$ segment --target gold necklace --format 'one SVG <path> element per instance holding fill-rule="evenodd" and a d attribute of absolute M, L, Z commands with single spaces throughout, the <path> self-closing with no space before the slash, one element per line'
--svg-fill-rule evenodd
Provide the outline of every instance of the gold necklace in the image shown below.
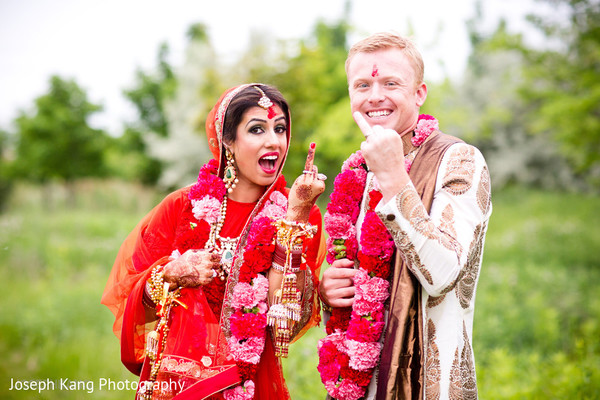
<path fill-rule="evenodd" d="M 211 230 L 207 244 L 207 249 L 211 252 L 216 253 L 221 255 L 221 262 L 222 268 L 219 272 L 219 276 L 221 280 L 224 280 L 226 275 L 230 273 L 231 266 L 239 238 L 239 237 L 232 238 L 220 236 L 220 232 L 223 226 L 226 216 L 228 198 L 226 194 L 221 204 L 220 213 L 220 217 L 217 223 L 211 226 Z"/>

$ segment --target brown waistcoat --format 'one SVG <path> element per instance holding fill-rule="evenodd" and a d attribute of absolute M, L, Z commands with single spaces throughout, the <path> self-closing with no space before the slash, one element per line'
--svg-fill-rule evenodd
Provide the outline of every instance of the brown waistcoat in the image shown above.
<path fill-rule="evenodd" d="M 421 287 L 417 280 L 405 265 L 400 254 L 396 252 L 394 259 L 394 266 L 391 281 L 388 322 L 384 331 L 385 339 L 380 361 L 376 399 L 394 400 L 399 399 L 423 399 L 424 379 L 425 368 Z M 422 146 L 412 165 L 409 175 L 429 214 L 433 199 L 438 171 L 444 153 L 452 145 L 462 140 L 436 131 Z"/>

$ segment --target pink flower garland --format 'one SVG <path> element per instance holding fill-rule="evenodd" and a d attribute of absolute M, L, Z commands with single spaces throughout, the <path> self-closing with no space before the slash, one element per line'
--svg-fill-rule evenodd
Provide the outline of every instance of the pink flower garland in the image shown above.
<path fill-rule="evenodd" d="M 238 282 L 234 288 L 231 303 L 233 310 L 230 320 L 231 334 L 228 343 L 230 351 L 238 367 L 243 384 L 223 392 L 224 398 L 230 400 L 248 400 L 254 397 L 255 384 L 252 380 L 257 370 L 266 341 L 266 324 L 268 281 L 264 274 L 271 266 L 274 247 L 273 241 L 276 231 L 273 221 L 286 216 L 287 198 L 280 190 L 286 185 L 282 176 L 275 186 L 264 206 L 251 225 L 244 253 L 244 260 L 240 268 Z M 194 216 L 199 222 L 205 221 L 207 226 L 219 222 L 221 204 L 226 193 L 225 185 L 221 179 L 216 176 L 217 164 L 215 160 L 211 160 L 201 168 L 197 182 L 190 190 L 188 196 L 192 204 Z"/>
<path fill-rule="evenodd" d="M 326 326 L 327 336 L 318 342 L 319 359 L 318 370 L 325 388 L 332 398 L 343 400 L 357 400 L 364 396 L 380 357 L 382 346 L 379 342 L 384 326 L 384 304 L 389 296 L 389 276 L 392 256 L 395 249 L 394 241 L 374 210 L 383 195 L 376 190 L 370 191 L 368 208 L 361 227 L 360 250 L 356 239 L 356 225 L 367 176 L 367 165 L 359 150 L 350 156 L 343 164 L 341 172 L 334 181 L 334 190 L 324 218 L 325 229 L 329 235 L 327 242 L 327 262 L 331 264 L 338 259 L 358 260 L 360 266 L 354 278 L 355 296 L 352 308 L 334 308 Z M 438 126 L 436 118 L 423 114 L 419 118 L 412 142 L 418 148 Z M 413 161 L 406 163 L 407 173 Z"/>

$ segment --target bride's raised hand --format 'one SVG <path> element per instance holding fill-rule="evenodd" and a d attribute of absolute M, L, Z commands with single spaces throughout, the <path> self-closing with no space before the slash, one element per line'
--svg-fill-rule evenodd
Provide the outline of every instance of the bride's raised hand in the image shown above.
<path fill-rule="evenodd" d="M 297 178 L 291 188 L 288 198 L 288 202 L 287 219 L 298 222 L 307 222 L 309 217 L 310 211 L 317 199 L 325 191 L 325 175 L 319 174 L 317 166 L 313 165 L 316 145 L 315 143 L 311 143 L 309 148 L 304 170 L 302 175 Z"/>

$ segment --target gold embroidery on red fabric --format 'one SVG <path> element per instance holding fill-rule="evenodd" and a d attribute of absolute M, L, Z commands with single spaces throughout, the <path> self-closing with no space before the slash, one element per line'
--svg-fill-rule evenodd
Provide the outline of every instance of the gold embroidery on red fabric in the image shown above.
<path fill-rule="evenodd" d="M 217 374 L 229 368 L 221 366 L 210 368 L 204 368 L 198 363 L 192 360 L 174 356 L 167 356 L 169 355 L 163 357 L 160 368 L 161 372 L 175 374 L 182 376 L 193 378 L 199 380 L 208 378 Z"/>
<path fill-rule="evenodd" d="M 480 224 L 475 228 L 473 241 L 471 243 L 467 258 L 466 264 L 463 268 L 463 275 L 460 279 L 457 286 L 456 294 L 461 305 L 465 309 L 469 307 L 472 299 L 475 292 L 475 288 L 478 276 L 483 246 L 483 242 L 485 231 L 485 224 Z"/>
<path fill-rule="evenodd" d="M 425 365 L 425 377 L 426 381 L 425 385 L 426 399 L 431 400 L 438 400 L 440 397 L 440 391 L 441 369 L 439 350 L 435 342 L 436 338 L 436 330 L 435 325 L 431 319 L 428 319 L 427 328 L 427 351 Z"/>
<path fill-rule="evenodd" d="M 480 181 L 477 192 L 477 202 L 483 214 L 486 215 L 489 210 L 491 202 L 491 184 L 490 179 L 489 172 L 486 166 L 484 166 L 481 172 Z"/>
<path fill-rule="evenodd" d="M 442 182 L 442 189 L 453 195 L 460 195 L 466 193 L 472 186 L 475 171 L 474 148 L 471 146 L 460 146 L 453 150 L 449 158 L 447 170 Z"/>

